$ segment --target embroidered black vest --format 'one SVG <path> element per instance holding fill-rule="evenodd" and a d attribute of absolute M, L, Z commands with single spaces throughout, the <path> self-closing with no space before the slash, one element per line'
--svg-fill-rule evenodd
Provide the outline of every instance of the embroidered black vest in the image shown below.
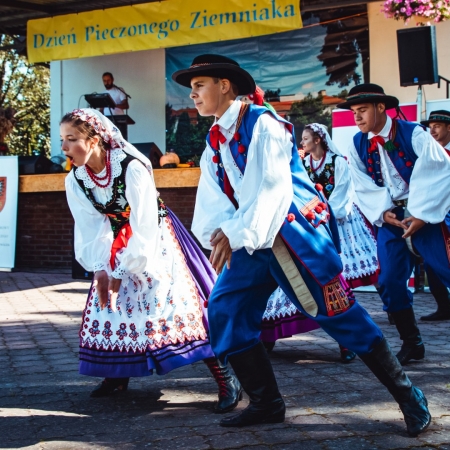
<path fill-rule="evenodd" d="M 311 166 L 306 166 L 304 161 L 305 167 L 309 177 L 314 184 L 320 183 L 323 187 L 323 193 L 328 201 L 334 189 L 335 185 L 335 162 L 337 155 L 333 155 L 331 163 L 325 164 L 323 169 L 319 176 L 313 171 Z"/>
<path fill-rule="evenodd" d="M 113 189 L 113 194 L 110 200 L 104 205 L 96 201 L 91 189 L 85 187 L 83 181 L 78 179 L 74 172 L 75 179 L 96 210 L 103 214 L 107 215 L 110 221 L 112 230 L 115 238 L 116 238 L 121 228 L 129 222 L 130 212 L 130 207 L 125 195 L 126 189 L 126 184 L 125 180 L 127 167 L 135 159 L 141 163 L 141 161 L 129 155 L 127 155 L 125 159 L 121 161 L 122 171 L 120 175 L 113 180 L 112 191 Z M 158 216 L 159 220 L 168 214 L 167 210 L 162 200 L 158 197 Z M 75 166 L 72 170 L 76 170 Z"/>

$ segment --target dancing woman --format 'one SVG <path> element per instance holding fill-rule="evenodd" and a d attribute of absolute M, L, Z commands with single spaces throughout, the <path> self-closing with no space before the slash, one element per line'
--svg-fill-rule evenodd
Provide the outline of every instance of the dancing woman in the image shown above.
<path fill-rule="evenodd" d="M 207 323 L 203 308 L 215 279 L 208 262 L 180 222 L 161 200 L 155 186 L 150 161 L 125 140 L 112 122 L 96 110 L 79 109 L 63 116 L 61 123 L 62 151 L 72 161 L 73 168 L 66 178 L 67 199 L 75 221 L 75 257 L 86 270 L 95 272 L 93 283 L 88 296 L 80 330 L 80 374 L 105 378 L 90 395 L 96 397 L 108 395 L 117 390 L 126 391 L 130 377 L 149 376 L 155 371 L 161 375 L 179 367 L 201 360 L 205 361 L 219 385 L 219 402 L 214 410 L 221 413 L 232 410 L 238 403 L 242 390 L 238 382 L 226 367 L 216 360 L 209 345 Z"/>
<path fill-rule="evenodd" d="M 331 139 L 326 127 L 316 122 L 305 126 L 302 136 L 302 144 L 305 155 L 303 162 L 305 167 L 312 182 L 323 186 L 323 192 L 328 201 L 337 220 L 341 249 L 341 257 L 344 269 L 343 275 L 349 285 L 353 288 L 375 284 L 378 278 L 378 265 L 376 241 L 368 223 L 354 203 L 355 195 L 348 164 Z"/>

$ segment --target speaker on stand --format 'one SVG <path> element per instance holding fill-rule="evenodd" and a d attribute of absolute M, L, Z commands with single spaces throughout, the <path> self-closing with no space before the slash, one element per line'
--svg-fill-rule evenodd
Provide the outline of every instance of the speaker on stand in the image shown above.
<path fill-rule="evenodd" d="M 397 30 L 398 59 L 399 63 L 400 81 L 400 86 L 418 86 L 417 98 L 419 121 L 422 119 L 422 86 L 426 84 L 437 84 L 439 81 L 436 46 L 436 35 L 435 26 L 427 26 L 408 29 L 403 29 Z"/>

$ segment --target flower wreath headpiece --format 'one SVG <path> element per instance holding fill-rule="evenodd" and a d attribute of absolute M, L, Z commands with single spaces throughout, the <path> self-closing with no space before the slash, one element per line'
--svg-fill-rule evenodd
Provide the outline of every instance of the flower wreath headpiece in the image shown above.
<path fill-rule="evenodd" d="M 75 109 L 71 114 L 79 118 L 83 121 L 87 122 L 101 137 L 107 144 L 109 144 L 111 149 L 120 148 L 125 148 L 125 142 L 121 139 L 118 140 L 114 138 L 106 128 L 105 126 L 97 116 L 89 114 L 85 111 L 81 109 Z"/>
<path fill-rule="evenodd" d="M 306 129 L 310 129 L 319 135 L 327 151 L 331 151 L 330 147 L 329 146 L 326 134 L 326 130 L 323 125 L 316 123 L 312 123 L 305 126 Z"/>

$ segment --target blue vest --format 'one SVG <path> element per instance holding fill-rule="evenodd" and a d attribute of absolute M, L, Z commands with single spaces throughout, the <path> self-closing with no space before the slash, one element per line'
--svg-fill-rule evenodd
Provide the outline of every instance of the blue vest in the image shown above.
<path fill-rule="evenodd" d="M 298 154 L 293 128 L 291 124 L 265 107 L 250 105 L 243 117 L 239 130 L 240 142 L 248 149 L 256 122 L 263 113 L 270 113 L 277 120 L 285 125 L 292 135 L 293 144 L 292 149 L 292 158 L 290 163 L 294 195 L 288 214 L 291 220 L 285 219 L 280 230 L 280 234 L 285 243 L 305 267 L 321 285 L 327 284 L 341 273 L 343 268 L 339 253 L 339 237 L 336 222 L 329 206 L 321 212 L 315 211 L 319 203 L 327 203 L 325 197 L 317 190 L 310 180 Z M 246 166 L 246 153 L 239 153 L 238 149 L 239 143 L 233 139 L 230 143 L 230 150 L 238 168 L 244 175 Z M 220 179 L 221 160 L 218 165 L 219 184 L 223 191 L 223 184 Z M 315 217 L 309 220 L 305 217 L 309 212 L 314 212 Z M 210 144 L 209 135 L 207 139 Z M 295 217 L 293 221 L 291 214 Z"/>
<path fill-rule="evenodd" d="M 418 125 L 414 123 L 401 120 L 396 120 L 397 127 L 394 142 L 396 149 L 391 151 L 386 152 L 403 180 L 409 185 L 411 176 L 417 157 L 412 147 L 412 135 L 414 130 Z M 380 187 L 384 185 L 380 175 L 380 163 L 378 151 L 371 154 L 368 151 L 370 144 L 367 133 L 358 132 L 353 139 L 356 150 L 361 160 L 362 160 L 375 183 Z"/>

